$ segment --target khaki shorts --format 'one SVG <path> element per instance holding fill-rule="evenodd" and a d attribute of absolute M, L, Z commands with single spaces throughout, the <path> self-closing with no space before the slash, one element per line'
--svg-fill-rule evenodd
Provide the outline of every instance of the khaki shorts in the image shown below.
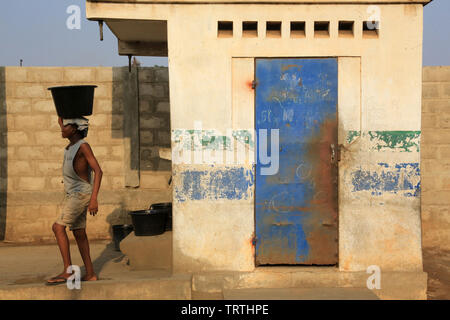
<path fill-rule="evenodd" d="M 69 230 L 80 229 L 86 228 L 86 223 L 87 209 L 90 202 L 91 194 L 79 193 L 75 193 L 71 194 L 66 194 L 63 204 L 62 209 L 62 213 L 55 223 L 69 227 Z"/>

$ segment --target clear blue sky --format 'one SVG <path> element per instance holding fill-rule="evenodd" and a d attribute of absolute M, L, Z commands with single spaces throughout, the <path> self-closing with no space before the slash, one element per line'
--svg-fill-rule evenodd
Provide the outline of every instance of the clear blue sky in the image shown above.
<path fill-rule="evenodd" d="M 100 42 L 97 22 L 88 21 L 85 17 L 85 0 L 1 0 L 0 7 L 0 66 L 18 65 L 20 59 L 24 59 L 24 66 L 122 66 L 128 64 L 127 57 L 119 56 L 117 52 L 117 41 L 115 37 L 105 25 L 104 32 L 104 41 Z M 450 65 L 450 0 L 435 0 L 430 4 L 426 6 L 424 12 L 424 65 Z M 78 5 L 81 9 L 81 30 L 69 30 L 66 26 L 66 21 L 70 15 L 65 11 L 69 5 Z M 160 65 L 167 66 L 167 58 L 138 57 L 142 64 L 146 66 Z"/>

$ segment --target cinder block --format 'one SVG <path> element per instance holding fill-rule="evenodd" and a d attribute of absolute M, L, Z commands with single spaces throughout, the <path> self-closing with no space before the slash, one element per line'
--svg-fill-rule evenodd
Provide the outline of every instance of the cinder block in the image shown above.
<path fill-rule="evenodd" d="M 55 119 L 57 118 L 56 109 L 53 100 L 45 99 L 47 100 L 33 100 L 32 105 L 32 110 L 36 112 L 50 113 L 54 114 Z"/>
<path fill-rule="evenodd" d="M 98 98 L 112 98 L 113 94 L 113 87 L 111 82 L 111 84 L 107 83 L 100 83 L 102 84 L 97 84 L 98 87 L 95 90 L 95 96 Z"/>
<path fill-rule="evenodd" d="M 152 116 L 148 117 L 143 117 L 143 116 L 139 118 L 140 122 L 140 128 L 143 129 L 150 129 L 159 128 L 163 127 L 163 119 Z"/>
<path fill-rule="evenodd" d="M 95 69 L 93 68 L 64 68 L 64 74 L 63 78 L 65 82 L 90 82 L 95 81 Z"/>
<path fill-rule="evenodd" d="M 444 159 L 450 159 L 450 146 L 445 146 L 445 145 L 443 146 L 439 146 L 439 158 Z"/>
<path fill-rule="evenodd" d="M 22 205 L 18 206 L 12 205 L 7 207 L 8 222 L 24 220 L 30 220 L 30 217 L 37 216 L 39 213 L 39 205 Z"/>
<path fill-rule="evenodd" d="M 158 112 L 162 112 L 166 113 L 170 112 L 170 103 L 168 102 L 160 102 L 157 104 L 157 108 L 156 111 Z"/>
<path fill-rule="evenodd" d="M 143 67 L 144 68 L 139 68 L 138 73 L 139 71 L 139 81 L 142 82 L 153 82 L 154 80 L 154 70 L 153 68 Z"/>
<path fill-rule="evenodd" d="M 112 104 L 113 104 L 111 99 L 94 99 L 93 112 L 93 113 L 97 114 L 102 113 L 111 113 L 112 111 Z"/>
<path fill-rule="evenodd" d="M 148 130 L 141 130 L 140 133 L 140 144 L 143 145 L 152 145 L 153 143 L 153 135 L 152 131 L 147 129 Z"/>
<path fill-rule="evenodd" d="M 169 77 L 168 68 L 164 67 L 165 68 L 155 68 L 154 73 L 154 78 L 156 82 L 167 82 L 169 81 Z"/>
<path fill-rule="evenodd" d="M 47 67 L 43 68 L 39 67 L 30 67 L 29 69 L 28 67 L 27 77 L 27 81 L 30 82 L 61 82 L 63 79 L 63 72 L 64 68 L 51 68 Z"/>
<path fill-rule="evenodd" d="M 55 141 L 58 142 L 61 140 L 63 140 L 61 136 L 61 133 L 56 131 L 39 131 L 34 133 L 35 138 L 37 143 L 41 145 L 50 146 L 55 144 Z"/>
<path fill-rule="evenodd" d="M 95 69 L 96 73 L 96 77 L 95 78 L 96 82 L 112 82 L 113 80 L 113 68 L 111 67 L 99 67 Z"/>
<path fill-rule="evenodd" d="M 164 86 L 160 84 L 150 83 L 140 83 L 139 86 L 139 92 L 140 96 L 144 96 L 146 95 L 157 98 L 161 98 L 165 97 L 165 93 Z"/>
<path fill-rule="evenodd" d="M 423 82 L 450 82 L 450 67 L 448 66 L 427 66 L 423 67 Z"/>
<path fill-rule="evenodd" d="M 436 119 L 439 119 L 438 124 L 439 122 L 439 127 L 446 129 L 450 128 L 450 113 L 442 113 L 438 115 L 436 115 Z"/>
<path fill-rule="evenodd" d="M 37 173 L 40 175 L 46 176 L 51 175 L 60 176 L 62 173 L 62 161 L 59 162 L 55 161 L 38 161 L 37 164 Z"/>
<path fill-rule="evenodd" d="M 450 142 L 450 130 L 448 129 L 434 129 L 432 130 L 428 129 L 422 131 L 422 144 L 449 144 Z"/>
<path fill-rule="evenodd" d="M 107 146 L 96 146 L 95 149 L 91 146 L 92 149 L 94 154 L 97 158 L 106 158 L 109 154 L 109 147 Z"/>
<path fill-rule="evenodd" d="M 45 185 L 45 177 L 20 177 L 18 181 L 18 190 L 25 191 L 36 191 L 43 190 L 43 189 Z"/>
<path fill-rule="evenodd" d="M 422 96 L 424 99 L 428 99 L 439 98 L 440 96 L 440 84 L 430 83 L 423 83 L 422 92 Z"/>
<path fill-rule="evenodd" d="M 46 185 L 46 189 L 49 190 L 61 190 L 61 192 L 64 188 L 62 173 L 61 176 L 48 177 Z"/>
<path fill-rule="evenodd" d="M 120 146 L 112 146 L 112 156 L 115 157 L 122 159 L 124 158 L 124 149 L 123 145 L 118 145 Z"/>
<path fill-rule="evenodd" d="M 24 175 L 29 176 L 33 176 L 35 175 L 33 163 L 31 161 L 15 160 L 10 160 L 7 165 L 8 173 L 7 171 L 8 176 L 22 176 Z"/>
<path fill-rule="evenodd" d="M 8 145 L 16 146 L 24 145 L 28 145 L 33 144 L 33 140 L 31 134 L 29 137 L 26 132 L 20 131 L 9 131 L 7 135 L 7 141 Z"/>
<path fill-rule="evenodd" d="M 113 129 L 117 129 L 122 130 L 123 128 L 123 124 L 124 118 L 123 120 L 123 115 L 113 114 L 111 117 L 111 128 Z"/>
<path fill-rule="evenodd" d="M 429 191 L 436 190 L 440 190 L 442 187 L 442 181 L 441 177 L 437 176 L 425 175 L 423 175 L 421 181 L 421 190 L 426 192 Z"/>
<path fill-rule="evenodd" d="M 106 173 L 104 174 L 115 175 L 121 175 L 123 172 L 123 163 L 120 161 L 103 161 L 101 166 L 103 171 Z"/>
<path fill-rule="evenodd" d="M 90 139 L 94 138 L 94 135 L 96 140 L 96 144 L 101 145 L 118 145 L 123 143 L 123 132 L 120 130 L 96 130 L 95 132 L 89 133 L 91 135 Z"/>
<path fill-rule="evenodd" d="M 106 128 L 110 127 L 109 121 L 108 120 L 109 116 L 106 114 L 93 114 L 93 115 L 89 117 L 89 125 L 93 127 L 101 127 L 106 129 Z"/>
<path fill-rule="evenodd" d="M 23 67 L 6 67 L 5 70 L 5 81 L 8 82 L 25 82 L 27 79 L 27 72 L 29 68 Z"/>
<path fill-rule="evenodd" d="M 15 88 L 15 97 L 28 98 L 45 98 L 46 94 L 47 88 L 42 85 L 38 84 L 17 84 Z"/>
<path fill-rule="evenodd" d="M 450 100 L 450 82 L 448 83 L 443 83 L 442 86 L 442 92 L 443 98 L 449 98 Z"/>
<path fill-rule="evenodd" d="M 158 133 L 158 144 L 161 145 L 165 145 L 167 146 L 171 144 L 171 133 L 168 131 L 163 130 L 159 130 Z"/>
<path fill-rule="evenodd" d="M 140 186 L 141 188 L 146 189 L 168 189 L 168 182 L 170 177 L 166 174 L 156 174 L 158 173 L 150 174 L 142 174 L 141 172 Z"/>
<path fill-rule="evenodd" d="M 111 177 L 111 185 L 112 189 L 120 189 L 124 188 L 124 177 L 120 176 L 115 176 Z"/>
<path fill-rule="evenodd" d="M 439 148 L 436 146 L 434 146 L 426 144 L 421 146 L 421 158 L 424 159 L 437 159 L 439 156 Z"/>
<path fill-rule="evenodd" d="M 152 111 L 152 103 L 151 99 L 139 99 L 139 112 L 140 114 L 151 113 Z"/>
<path fill-rule="evenodd" d="M 32 101 L 31 99 L 15 99 L 11 98 L 6 100 L 6 106 L 7 106 L 6 110 L 8 114 L 23 113 L 28 113 L 31 111 Z"/>
<path fill-rule="evenodd" d="M 422 114 L 422 128 L 434 128 L 438 127 L 438 116 L 435 114 Z"/>
<path fill-rule="evenodd" d="M 450 190 L 430 190 L 428 191 L 422 191 L 422 195 L 421 200 L 423 205 L 450 205 Z"/>
<path fill-rule="evenodd" d="M 14 120 L 15 126 L 16 128 L 20 128 L 22 130 L 37 130 L 44 129 L 48 128 L 49 124 L 49 117 L 46 115 L 14 115 Z"/>

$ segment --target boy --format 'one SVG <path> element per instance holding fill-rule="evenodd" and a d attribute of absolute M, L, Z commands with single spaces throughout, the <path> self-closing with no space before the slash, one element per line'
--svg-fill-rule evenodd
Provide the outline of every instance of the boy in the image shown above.
<path fill-rule="evenodd" d="M 82 139 L 87 136 L 88 126 L 88 119 L 84 118 L 66 119 L 59 117 L 58 122 L 60 126 L 63 138 L 67 138 L 70 142 L 64 151 L 63 174 L 65 197 L 61 215 L 52 227 L 63 259 L 64 269 L 62 273 L 57 276 L 47 280 L 47 285 L 53 285 L 65 283 L 71 274 L 67 273 L 67 268 L 72 264 L 70 255 L 69 242 L 66 232 L 66 226 L 73 232 L 83 261 L 86 269 L 86 275 L 80 280 L 85 281 L 94 281 L 98 279 L 93 269 L 93 265 L 90 256 L 88 239 L 86 233 L 86 217 L 87 209 L 93 217 L 97 214 L 98 210 L 97 196 L 99 191 L 102 177 L 102 171 L 88 143 Z M 96 174 L 92 185 L 92 170 Z"/>

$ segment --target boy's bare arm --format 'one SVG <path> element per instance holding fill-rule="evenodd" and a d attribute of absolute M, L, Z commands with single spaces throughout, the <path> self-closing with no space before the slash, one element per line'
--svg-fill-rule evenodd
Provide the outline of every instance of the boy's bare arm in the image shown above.
<path fill-rule="evenodd" d="M 95 215 L 98 210 L 98 205 L 97 198 L 101 183 L 102 175 L 103 173 L 99 165 L 97 160 L 94 155 L 92 150 L 88 143 L 83 143 L 80 147 L 81 151 L 85 157 L 89 165 L 95 173 L 93 189 L 89 206 L 88 210 L 91 214 Z"/>

